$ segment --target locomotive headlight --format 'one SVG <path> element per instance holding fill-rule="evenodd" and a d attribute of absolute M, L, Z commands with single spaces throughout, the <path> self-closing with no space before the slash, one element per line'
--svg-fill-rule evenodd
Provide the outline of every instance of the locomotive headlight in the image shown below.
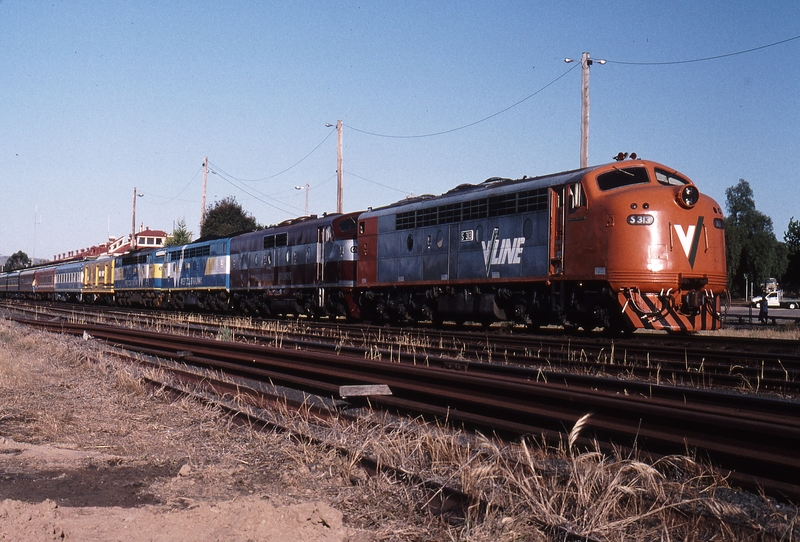
<path fill-rule="evenodd" d="M 652 215 L 644 214 L 632 214 L 627 217 L 627 223 L 630 225 L 650 225 L 654 223 L 654 218 Z"/>
<path fill-rule="evenodd" d="M 681 189 L 679 193 L 678 201 L 680 205 L 688 209 L 692 208 L 696 204 L 699 199 L 699 191 L 695 186 L 691 185 L 684 185 Z"/>

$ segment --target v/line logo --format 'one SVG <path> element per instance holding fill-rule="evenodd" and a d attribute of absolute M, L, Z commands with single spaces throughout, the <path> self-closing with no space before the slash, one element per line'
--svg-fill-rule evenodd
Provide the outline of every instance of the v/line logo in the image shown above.
<path fill-rule="evenodd" d="M 703 230 L 704 216 L 699 216 L 696 225 L 689 225 L 685 232 L 681 225 L 675 223 L 674 227 L 679 240 L 690 264 L 693 269 L 696 258 L 701 234 Z"/>
<path fill-rule="evenodd" d="M 505 264 L 518 265 L 524 248 L 525 237 L 498 239 L 499 229 L 494 228 L 491 241 L 482 241 L 483 252 L 487 277 L 488 277 L 492 266 Z"/>

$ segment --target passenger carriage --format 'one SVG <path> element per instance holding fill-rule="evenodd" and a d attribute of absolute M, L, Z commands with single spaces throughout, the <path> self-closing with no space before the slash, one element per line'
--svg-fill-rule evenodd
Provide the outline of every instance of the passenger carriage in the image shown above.
<path fill-rule="evenodd" d="M 55 269 L 54 286 L 54 295 L 55 299 L 61 301 L 78 302 L 82 301 L 83 277 L 83 261 L 78 261 L 57 265 Z"/>
<path fill-rule="evenodd" d="M 84 287 L 83 291 L 84 299 L 87 303 L 114 304 L 114 277 L 115 257 L 107 255 L 91 260 L 87 260 L 84 265 Z"/>

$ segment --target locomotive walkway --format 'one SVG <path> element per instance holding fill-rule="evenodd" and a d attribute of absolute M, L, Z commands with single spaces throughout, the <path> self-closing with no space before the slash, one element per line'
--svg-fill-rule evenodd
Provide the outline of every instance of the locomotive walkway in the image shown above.
<path fill-rule="evenodd" d="M 577 446 L 591 449 L 597 441 L 601 449 L 635 449 L 656 457 L 675 454 L 695 454 L 699 461 L 708 461 L 730 475 L 731 482 L 751 489 L 762 488 L 769 494 L 796 499 L 800 497 L 800 408 L 800 403 L 779 398 L 620 379 L 558 373 L 503 364 L 463 360 L 444 362 L 427 356 L 405 357 L 394 355 L 391 362 L 346 352 L 344 347 L 333 353 L 199 338 L 97 325 L 18 319 L 54 331 L 88 335 L 131 350 L 206 367 L 253 380 L 283 385 L 339 399 L 341 386 L 364 385 L 387 385 L 392 394 L 369 396 L 370 404 L 404 412 L 418 413 L 514 437 L 525 435 L 558 444 L 581 417 L 591 414 Z M 365 399 L 349 398 L 347 403 L 338 401 L 340 407 L 360 405 Z"/>

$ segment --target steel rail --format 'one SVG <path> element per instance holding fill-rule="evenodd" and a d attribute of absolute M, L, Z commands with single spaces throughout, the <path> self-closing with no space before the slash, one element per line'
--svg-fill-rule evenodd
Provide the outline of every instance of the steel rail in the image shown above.
<path fill-rule="evenodd" d="M 359 328 L 364 335 L 347 337 L 355 344 L 341 344 L 342 334 L 330 334 L 331 327 L 309 321 L 295 322 L 299 329 L 272 334 L 235 327 L 230 329 L 241 339 L 269 344 L 280 341 L 283 346 L 324 351 L 338 351 L 362 356 L 367 349 L 374 355 L 411 363 L 422 361 L 456 369 L 462 363 L 491 359 L 493 364 L 502 363 L 530 366 L 540 371 L 546 368 L 566 368 L 578 372 L 592 371 L 609 375 L 617 375 L 625 379 L 636 378 L 658 383 L 665 382 L 704 387 L 724 387 L 760 392 L 800 394 L 800 356 L 795 342 L 779 341 L 754 341 L 769 348 L 780 348 L 782 353 L 766 352 L 762 349 L 750 353 L 728 337 L 723 345 L 718 337 L 705 337 L 701 340 L 687 340 L 687 346 L 664 345 L 662 339 L 656 345 L 652 339 L 613 341 L 597 338 L 570 338 L 565 344 L 564 337 L 548 337 L 513 334 L 484 335 L 438 332 L 440 346 L 424 336 L 401 337 L 398 330 L 364 327 Z M 208 336 L 218 332 L 225 323 L 194 323 L 178 324 L 165 319 L 158 326 Z M 390 337 L 390 347 L 380 347 L 375 345 L 375 338 Z M 93 318 L 101 316 L 95 311 L 86 312 L 82 306 L 79 316 Z M 148 311 L 143 314 L 136 312 L 131 314 L 151 319 L 160 313 Z M 67 308 L 49 307 L 51 311 L 68 313 Z M 316 341 L 308 340 L 309 330 L 315 331 Z M 419 346 L 402 344 L 421 338 Z M 131 317 L 127 310 L 120 317 Z M 38 310 L 27 312 L 41 316 Z M 733 353 L 722 348 L 735 349 Z M 456 350 L 460 359 L 455 361 Z M 745 344 L 754 344 L 752 339 Z"/>
<path fill-rule="evenodd" d="M 44 323 L 48 329 L 80 334 L 86 331 L 94 336 L 130 348 L 135 347 L 150 354 L 175 358 L 224 370 L 240 375 L 283 383 L 328 395 L 337 395 L 339 386 L 347 384 L 387 384 L 394 395 L 371 397 L 370 403 L 446 417 L 450 420 L 512 434 L 542 436 L 551 440 L 560 438 L 584 414 L 593 413 L 584 438 L 640 449 L 657 454 L 680 454 L 694 449 L 701 459 L 707 459 L 744 484 L 758 484 L 768 491 L 794 498 L 800 496 L 800 429 L 794 416 L 783 408 L 795 408 L 796 404 L 784 401 L 762 402 L 759 410 L 750 412 L 746 401 L 738 408 L 716 406 L 713 399 L 701 401 L 695 398 L 704 395 L 703 389 L 679 399 L 628 395 L 556 384 L 430 367 L 373 361 L 359 357 L 220 341 L 98 326 Z"/>

